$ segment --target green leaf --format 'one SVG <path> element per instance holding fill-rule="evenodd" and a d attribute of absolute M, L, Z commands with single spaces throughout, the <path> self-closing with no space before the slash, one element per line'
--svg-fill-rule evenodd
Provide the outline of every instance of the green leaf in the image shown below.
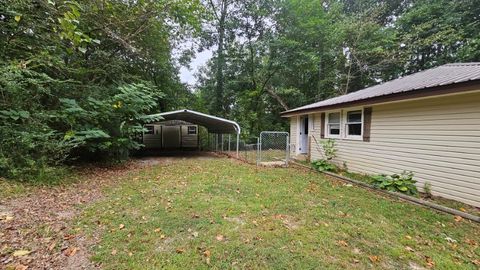
<path fill-rule="evenodd" d="M 16 15 L 14 18 L 16 22 L 19 22 L 21 20 L 21 16 L 20 15 Z"/>

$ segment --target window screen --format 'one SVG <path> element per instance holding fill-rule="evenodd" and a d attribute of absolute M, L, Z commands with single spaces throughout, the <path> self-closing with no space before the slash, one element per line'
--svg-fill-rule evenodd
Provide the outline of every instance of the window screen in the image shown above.
<path fill-rule="evenodd" d="M 339 112 L 337 113 L 329 113 L 328 116 L 328 131 L 329 135 L 340 135 L 340 114 Z"/>
<path fill-rule="evenodd" d="M 197 134 L 197 127 L 195 126 L 188 126 L 187 134 L 189 135 L 193 135 Z"/>
<path fill-rule="evenodd" d="M 347 112 L 347 121 L 346 125 L 347 129 L 347 135 L 352 136 L 361 136 L 362 134 L 362 111 L 360 110 L 358 111 L 353 111 Z"/>

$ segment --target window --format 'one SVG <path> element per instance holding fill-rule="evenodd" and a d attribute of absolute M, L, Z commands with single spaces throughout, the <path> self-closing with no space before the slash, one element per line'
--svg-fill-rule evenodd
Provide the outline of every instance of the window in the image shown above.
<path fill-rule="evenodd" d="M 346 129 L 346 133 L 345 133 L 347 138 L 361 138 L 362 134 L 362 110 L 357 110 L 353 111 L 348 111 L 346 115 L 346 121 L 345 125 Z"/>
<path fill-rule="evenodd" d="M 190 135 L 196 135 L 197 133 L 197 127 L 195 126 L 188 126 L 187 134 Z"/>
<path fill-rule="evenodd" d="M 143 127 L 148 131 L 143 132 L 145 133 L 143 134 L 154 134 L 154 126 L 148 125 L 146 126 Z"/>
<path fill-rule="evenodd" d="M 327 133 L 328 137 L 339 137 L 340 135 L 340 129 L 341 125 L 340 120 L 341 122 L 340 112 L 333 112 L 335 113 L 330 113 L 328 114 L 327 125 Z"/>

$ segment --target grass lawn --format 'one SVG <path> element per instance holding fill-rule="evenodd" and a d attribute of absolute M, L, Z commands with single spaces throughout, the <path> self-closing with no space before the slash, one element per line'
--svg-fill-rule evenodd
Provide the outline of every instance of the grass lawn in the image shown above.
<path fill-rule="evenodd" d="M 235 268 L 244 269 L 272 268 L 279 269 L 363 269 L 367 268 L 390 269 L 478 269 L 480 229 L 479 224 L 464 220 L 456 221 L 453 216 L 439 213 L 390 198 L 370 191 L 327 179 L 316 173 L 290 168 L 258 168 L 229 159 L 179 160 L 173 163 L 152 166 L 130 174 L 118 185 L 107 189 L 105 198 L 85 208 L 82 215 L 75 220 L 74 229 L 86 232 L 96 243 L 92 248 L 93 260 L 100 263 L 104 269 L 150 269 L 154 268 L 181 269 Z"/>

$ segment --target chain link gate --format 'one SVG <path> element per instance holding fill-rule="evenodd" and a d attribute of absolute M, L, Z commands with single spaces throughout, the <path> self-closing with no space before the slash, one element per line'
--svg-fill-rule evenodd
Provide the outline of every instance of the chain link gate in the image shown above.
<path fill-rule="evenodd" d="M 257 164 L 273 164 L 278 163 L 283 165 L 288 166 L 289 154 L 289 132 L 266 131 L 262 131 L 260 134 L 258 151 L 257 160 Z"/>

